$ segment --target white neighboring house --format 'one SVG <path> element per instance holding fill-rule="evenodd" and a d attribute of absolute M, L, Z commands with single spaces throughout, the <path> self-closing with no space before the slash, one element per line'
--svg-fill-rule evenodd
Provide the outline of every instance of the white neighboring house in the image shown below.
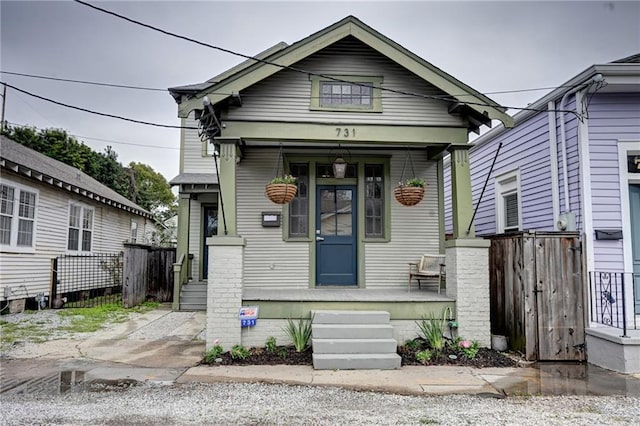
<path fill-rule="evenodd" d="M 23 146 L 4 136 L 0 136 L 0 300 L 3 304 L 11 301 L 32 298 L 41 292 L 49 297 L 51 277 L 51 259 L 61 255 L 82 255 L 121 252 L 125 242 L 140 242 L 156 228 L 151 213 L 77 169 Z"/>

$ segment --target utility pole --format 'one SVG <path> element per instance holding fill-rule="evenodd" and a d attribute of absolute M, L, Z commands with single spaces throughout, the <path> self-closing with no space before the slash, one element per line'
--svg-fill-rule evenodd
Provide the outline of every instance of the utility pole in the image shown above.
<path fill-rule="evenodd" d="M 6 94 L 6 87 L 7 89 L 6 83 L 3 83 L 2 107 L 0 126 L 0 132 L 3 132 L 5 129 L 5 114 Z"/>

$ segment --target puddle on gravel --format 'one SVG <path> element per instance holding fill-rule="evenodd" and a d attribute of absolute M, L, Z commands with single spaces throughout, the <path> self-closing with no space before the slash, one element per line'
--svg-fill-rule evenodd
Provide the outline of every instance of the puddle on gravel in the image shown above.
<path fill-rule="evenodd" d="M 502 376 L 498 375 L 488 375 L 483 377 L 499 390 L 510 396 L 546 395 L 550 396 L 559 395 L 613 395 L 640 396 L 640 379 L 633 376 L 614 372 L 586 363 L 537 363 L 531 368 L 516 370 L 514 374 Z"/>
<path fill-rule="evenodd" d="M 53 394 L 57 395 L 75 392 L 96 392 L 120 390 L 124 390 L 139 384 L 137 380 L 129 379 L 107 380 L 94 379 L 89 382 L 85 381 L 85 371 L 73 370 L 75 371 L 63 371 L 48 376 L 21 381 L 3 381 L 0 393 L 5 394 Z"/>

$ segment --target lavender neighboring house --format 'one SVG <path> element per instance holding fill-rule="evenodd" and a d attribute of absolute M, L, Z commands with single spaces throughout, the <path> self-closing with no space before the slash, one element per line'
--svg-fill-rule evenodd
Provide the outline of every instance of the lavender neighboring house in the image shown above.
<path fill-rule="evenodd" d="M 581 234 L 585 291 L 589 296 L 586 336 L 588 362 L 625 373 L 640 372 L 640 53 L 611 63 L 591 66 L 516 115 L 514 128 L 497 127 L 475 140 L 470 151 L 470 161 L 474 206 L 478 204 L 483 185 L 487 184 L 475 218 L 475 230 L 479 237 L 518 231 L 577 231 Z M 450 230 L 450 206 L 446 205 L 446 227 Z M 490 168 L 500 144 L 501 148 L 492 172 Z M 446 180 L 450 170 L 445 166 Z"/>

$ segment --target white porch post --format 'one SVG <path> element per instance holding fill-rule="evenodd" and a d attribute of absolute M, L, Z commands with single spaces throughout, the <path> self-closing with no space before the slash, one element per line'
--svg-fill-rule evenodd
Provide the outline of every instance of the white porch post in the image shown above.
<path fill-rule="evenodd" d="M 447 296 L 454 298 L 456 302 L 456 319 L 458 323 L 458 335 L 466 339 L 477 340 L 482 347 L 489 347 L 491 343 L 490 328 L 490 298 L 489 275 L 489 253 L 490 241 L 476 238 L 456 239 L 445 242 L 446 258 L 447 281 L 446 290 Z"/>
<path fill-rule="evenodd" d="M 455 146 L 450 148 L 451 156 L 452 211 L 454 239 L 445 242 L 447 295 L 456 300 L 456 319 L 458 323 L 458 333 L 461 337 L 472 340 L 477 340 L 481 346 L 489 347 L 491 343 L 489 268 L 489 253 L 490 241 L 473 237 L 475 233 L 471 220 L 473 211 L 468 146 Z"/>
<path fill-rule="evenodd" d="M 211 349 L 215 340 L 219 340 L 219 344 L 226 350 L 230 350 L 234 345 L 241 344 L 241 328 L 238 313 L 242 303 L 243 271 L 243 259 L 245 243 L 245 239 L 238 236 L 219 236 L 208 238 L 206 242 L 209 247 L 206 334 L 206 350 Z"/>

